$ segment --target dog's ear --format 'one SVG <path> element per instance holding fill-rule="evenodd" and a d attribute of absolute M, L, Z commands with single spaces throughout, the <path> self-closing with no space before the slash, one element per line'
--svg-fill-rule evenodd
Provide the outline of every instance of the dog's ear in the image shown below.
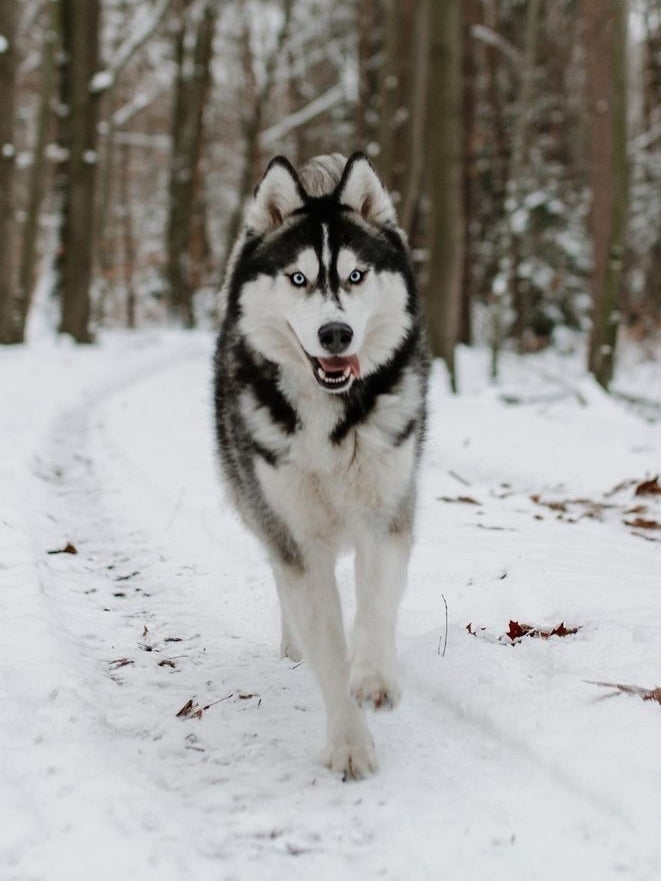
<path fill-rule="evenodd" d="M 396 214 L 391 199 L 384 186 L 378 174 L 364 153 L 360 152 L 353 154 L 347 161 L 342 177 L 337 189 L 339 201 L 353 210 L 370 223 L 381 225 L 396 223 Z"/>
<path fill-rule="evenodd" d="M 285 157 L 279 156 L 271 161 L 255 192 L 254 197 L 246 213 L 245 224 L 249 231 L 258 234 L 264 234 L 278 228 L 294 212 L 304 206 L 306 197 L 295 170 Z"/>

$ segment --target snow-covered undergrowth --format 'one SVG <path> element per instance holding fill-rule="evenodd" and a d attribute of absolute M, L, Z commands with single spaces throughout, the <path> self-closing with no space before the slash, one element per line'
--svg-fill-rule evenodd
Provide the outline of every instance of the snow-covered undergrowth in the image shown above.
<path fill-rule="evenodd" d="M 342 785 L 318 764 L 324 714 L 307 666 L 278 660 L 278 611 L 265 557 L 219 496 L 213 456 L 210 403 L 211 337 L 205 334 L 117 334 L 90 348 L 43 344 L 0 351 L 0 872 L 3 881 L 298 879 L 402 879 L 658 879 L 661 875 L 661 705 L 593 684 L 603 682 L 651 688 L 661 685 L 661 529 L 661 498 L 649 480 L 661 471 L 661 422 L 647 422 L 601 392 L 569 357 L 506 358 L 500 385 L 488 386 L 486 354 L 465 350 L 460 357 L 461 396 L 449 396 L 439 367 L 430 393 L 432 415 L 421 482 L 418 538 L 400 618 L 399 641 L 405 696 L 398 712 L 371 720 L 381 765 L 374 779 Z M 629 391 L 661 397 L 661 364 L 629 365 L 618 380 Z M 548 632 L 563 623 L 572 635 L 507 637 L 512 622 Z M 351 564 L 347 559 L 338 572 L 349 613 L 351 608 Z"/>

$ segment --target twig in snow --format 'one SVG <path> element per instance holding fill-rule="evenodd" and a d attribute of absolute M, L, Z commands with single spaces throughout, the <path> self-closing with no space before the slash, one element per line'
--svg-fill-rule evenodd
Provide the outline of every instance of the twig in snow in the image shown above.
<path fill-rule="evenodd" d="M 471 486 L 471 482 L 464 478 L 452 470 L 448 470 L 448 474 L 456 480 L 465 486 Z"/>
<path fill-rule="evenodd" d="M 446 599 L 444 595 L 445 594 L 441 594 L 444 603 L 445 611 L 445 628 L 443 642 L 443 647 L 441 652 L 441 643 L 442 637 L 439 637 L 439 643 L 438 647 L 437 654 L 444 658 L 446 652 L 448 637 L 448 607 Z"/>

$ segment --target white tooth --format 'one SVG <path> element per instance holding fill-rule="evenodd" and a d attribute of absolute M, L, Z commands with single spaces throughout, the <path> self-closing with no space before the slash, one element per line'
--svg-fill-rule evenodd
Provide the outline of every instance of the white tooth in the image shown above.
<path fill-rule="evenodd" d="M 318 373 L 320 377 L 320 378 L 324 379 L 326 378 L 326 374 L 324 369 L 320 366 L 318 368 Z"/>

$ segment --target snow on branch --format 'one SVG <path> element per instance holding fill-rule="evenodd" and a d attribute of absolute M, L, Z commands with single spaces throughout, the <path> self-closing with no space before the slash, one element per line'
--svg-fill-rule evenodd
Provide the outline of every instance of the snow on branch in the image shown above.
<path fill-rule="evenodd" d="M 260 144 L 263 148 L 271 145 L 284 137 L 296 129 L 340 103 L 345 97 L 344 87 L 340 84 L 336 84 L 310 103 L 260 133 Z"/>
<path fill-rule="evenodd" d="M 519 49 L 491 28 L 481 25 L 473 25 L 471 28 L 471 36 L 475 39 L 499 49 L 506 57 L 516 65 L 520 65 L 522 58 L 522 54 Z"/>
<path fill-rule="evenodd" d="M 109 90 L 113 87 L 121 73 L 136 53 L 144 44 L 156 29 L 174 0 L 159 0 L 151 15 L 143 19 L 141 24 L 120 46 L 114 56 L 112 64 L 94 74 L 89 86 L 90 92 L 94 94 Z"/>

